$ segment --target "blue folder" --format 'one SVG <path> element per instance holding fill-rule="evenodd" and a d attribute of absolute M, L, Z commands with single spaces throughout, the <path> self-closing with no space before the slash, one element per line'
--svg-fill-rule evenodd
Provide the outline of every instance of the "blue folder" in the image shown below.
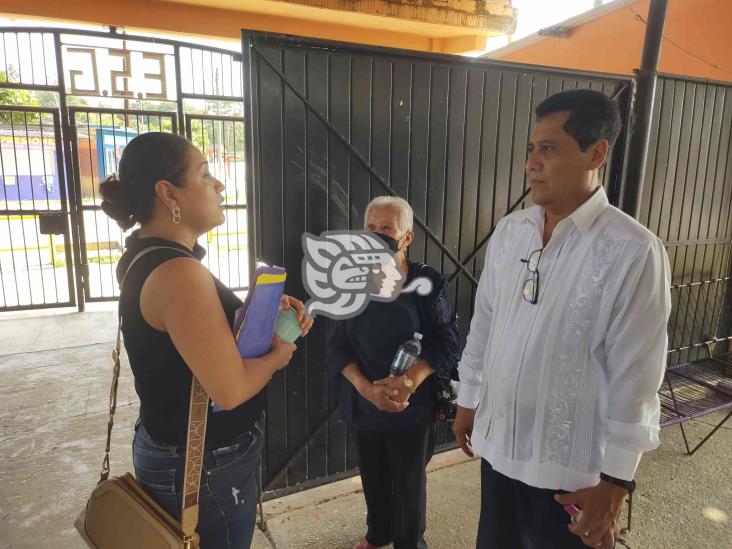
<path fill-rule="evenodd" d="M 278 316 L 286 279 L 286 270 L 276 266 L 264 266 L 258 268 L 252 277 L 253 283 L 243 304 L 236 312 L 233 327 L 238 349 L 242 358 L 253 358 L 260 357 L 269 352 Z M 213 404 L 213 412 L 223 411 L 218 405 Z"/>

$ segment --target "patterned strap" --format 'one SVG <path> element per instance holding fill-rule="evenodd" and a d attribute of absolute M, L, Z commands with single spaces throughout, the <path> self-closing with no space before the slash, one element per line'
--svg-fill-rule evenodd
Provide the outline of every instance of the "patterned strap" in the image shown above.
<path fill-rule="evenodd" d="M 198 497 L 200 486 L 200 477 L 202 469 L 203 454 L 208 412 L 208 395 L 196 377 L 193 375 L 190 400 L 184 481 L 184 495 L 182 504 L 181 527 L 188 541 L 194 537 L 198 519 Z M 120 313 L 118 320 L 118 327 L 116 341 L 112 354 L 114 364 L 112 385 L 110 391 L 109 418 L 108 423 L 107 441 L 100 479 L 100 483 L 108 479 L 110 470 L 110 462 L 109 457 L 114 416 L 116 410 L 118 383 L 120 373 L 121 333 L 122 318 Z M 153 246 L 144 249 L 134 256 L 120 282 L 121 287 L 134 264 L 144 256 L 153 251 L 160 249 L 171 249 L 193 257 L 190 253 L 180 249 L 168 246 Z"/>

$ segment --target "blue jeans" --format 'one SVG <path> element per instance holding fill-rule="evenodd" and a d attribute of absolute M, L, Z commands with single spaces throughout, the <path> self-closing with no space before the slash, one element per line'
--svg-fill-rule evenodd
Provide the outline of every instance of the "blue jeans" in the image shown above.
<path fill-rule="evenodd" d="M 196 530 L 200 536 L 201 549 L 248 549 L 251 545 L 256 519 L 257 493 L 257 469 L 263 445 L 263 421 L 261 418 L 250 432 L 243 434 L 229 446 L 205 450 L 199 497 L 199 518 Z M 137 480 L 150 495 L 170 514 L 179 520 L 181 514 L 183 481 L 185 462 L 185 448 L 166 445 L 153 441 L 138 420 L 133 441 L 133 463 Z"/>

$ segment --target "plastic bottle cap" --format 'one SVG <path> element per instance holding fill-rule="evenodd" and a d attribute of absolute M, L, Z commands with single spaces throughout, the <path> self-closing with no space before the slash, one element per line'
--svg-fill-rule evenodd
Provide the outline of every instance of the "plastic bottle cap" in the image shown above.
<path fill-rule="evenodd" d="M 416 340 L 421 340 L 423 336 L 422 335 L 421 333 L 415 332 L 414 334 L 414 338 L 418 339 Z"/>

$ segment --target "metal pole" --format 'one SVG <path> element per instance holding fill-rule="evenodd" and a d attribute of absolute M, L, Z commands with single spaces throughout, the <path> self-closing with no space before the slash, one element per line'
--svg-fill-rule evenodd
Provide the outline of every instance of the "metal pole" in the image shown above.
<path fill-rule="evenodd" d="M 635 218 L 638 217 L 641 193 L 642 194 L 650 132 L 658 65 L 663 37 L 663 32 L 667 10 L 668 0 L 651 0 L 645 34 L 641 65 L 635 76 L 635 95 L 631 111 L 631 120 L 630 137 L 627 145 L 625 179 L 621 204 L 621 209 Z"/>
<path fill-rule="evenodd" d="M 65 170 L 65 179 L 67 190 L 71 231 L 71 237 L 74 260 L 74 269 L 76 285 L 76 304 L 79 312 L 85 312 L 85 279 L 88 275 L 86 269 L 87 265 L 82 262 L 81 246 L 83 234 L 81 226 L 83 222 L 83 214 L 80 182 L 76 180 L 73 168 L 72 151 L 75 147 L 74 136 L 68 110 L 63 59 L 63 50 L 59 31 L 53 33 L 57 68 L 57 75 L 59 90 L 59 106 L 63 136 L 64 167 L 58 167 Z"/>

